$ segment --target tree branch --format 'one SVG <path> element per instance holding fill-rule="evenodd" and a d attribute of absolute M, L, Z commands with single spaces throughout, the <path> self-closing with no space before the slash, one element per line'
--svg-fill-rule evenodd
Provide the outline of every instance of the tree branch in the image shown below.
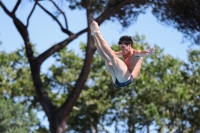
<path fill-rule="evenodd" d="M 12 9 L 12 14 L 16 14 L 15 13 L 19 6 L 21 2 L 21 0 L 18 0 L 13 10 Z"/>
<path fill-rule="evenodd" d="M 107 11 L 105 11 L 97 18 L 95 20 L 99 25 L 102 24 L 103 21 L 107 19 L 111 16 L 118 12 L 120 9 L 122 7 L 128 4 L 129 4 L 130 0 L 124 0 L 120 2 L 116 2 L 114 5 L 108 7 L 106 10 Z"/>
<path fill-rule="evenodd" d="M 38 3 L 39 6 L 49 15 L 57 22 L 63 32 L 69 35 L 73 35 L 73 33 L 67 29 L 63 28 L 62 24 L 61 24 L 57 18 L 51 13 L 40 4 Z"/>
<path fill-rule="evenodd" d="M 36 59 L 39 64 L 40 62 L 40 64 L 50 56 L 54 54 L 56 52 L 57 52 L 63 48 L 72 41 L 79 36 L 87 31 L 87 27 L 86 29 L 84 29 L 76 34 L 74 34 L 69 37 L 61 42 L 53 46 L 47 50 L 43 53 L 39 55 Z"/>
<path fill-rule="evenodd" d="M 37 93 L 37 95 L 42 106 L 48 117 L 51 118 L 51 113 L 55 107 L 52 105 L 51 101 L 48 96 L 48 94 L 43 86 L 41 79 L 39 75 L 40 75 L 40 65 L 34 57 L 31 43 L 29 41 L 29 35 L 26 26 L 17 18 L 16 18 L 15 14 L 13 14 L 10 12 L 8 10 L 0 0 L 0 4 L 3 9 L 7 15 L 11 17 L 13 21 L 13 22 L 17 29 L 24 41 L 26 51 L 26 55 L 28 59 L 30 65 L 31 71 L 32 76 L 34 85 Z"/>
<path fill-rule="evenodd" d="M 66 15 L 64 13 L 53 0 L 50 0 L 56 8 L 60 11 L 63 16 L 65 21 L 66 29 L 68 29 L 68 25 Z"/>
<path fill-rule="evenodd" d="M 15 15 L 11 13 L 5 6 L 1 1 L 1 0 L 0 1 L 0 5 L 8 16 L 13 17 Z"/>
<path fill-rule="evenodd" d="M 8 11 L 8 10 L 0 0 L 0 4 L 3 9 L 7 15 L 11 17 L 12 18 L 15 25 L 17 29 L 21 35 L 25 43 L 26 41 L 27 43 L 27 37 L 28 33 L 26 28 L 22 22 L 17 18 L 16 18 L 15 14 L 12 13 Z M 26 46 L 26 43 L 25 44 Z"/>
<path fill-rule="evenodd" d="M 88 42 L 86 50 L 86 55 L 82 69 L 78 79 L 72 91 L 66 100 L 58 110 L 59 116 L 61 116 L 62 119 L 66 119 L 70 113 L 78 98 L 81 92 L 88 77 L 88 75 L 90 70 L 90 66 L 92 62 L 93 56 L 94 53 L 96 49 L 95 50 L 94 44 L 94 40 L 91 35 L 90 33 L 91 33 L 89 28 L 87 28 L 88 34 L 88 38 L 87 42 Z M 91 6 L 92 0 L 87 0 L 86 5 L 87 13 L 88 27 L 89 27 L 93 19 L 92 4 Z"/>
<path fill-rule="evenodd" d="M 37 4 L 37 3 L 36 1 L 27 19 L 27 23 L 26 27 L 30 26 L 29 25 L 29 20 L 33 12 L 34 11 Z"/>

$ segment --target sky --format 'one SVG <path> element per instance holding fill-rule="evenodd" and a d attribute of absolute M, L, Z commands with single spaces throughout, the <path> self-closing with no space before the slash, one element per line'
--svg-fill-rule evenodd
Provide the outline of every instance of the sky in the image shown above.
<path fill-rule="evenodd" d="M 136 22 L 123 31 L 121 26 L 118 22 L 114 22 L 106 21 L 100 26 L 101 31 L 105 39 L 110 45 L 117 42 L 120 36 L 125 35 L 129 35 L 133 36 L 137 33 L 140 35 L 146 35 L 146 41 L 152 46 L 155 44 L 164 49 L 164 54 L 169 54 L 173 56 L 182 60 L 187 61 L 187 50 L 190 46 L 190 42 L 182 43 L 183 38 L 182 34 L 172 27 L 168 26 L 164 26 L 158 22 L 155 17 L 151 14 L 150 9 L 146 13 L 139 16 Z M 48 48 L 54 44 L 59 42 L 67 38 L 67 35 L 62 33 L 57 23 L 54 21 L 47 15 L 38 7 L 37 8 L 30 20 L 30 23 L 28 28 L 31 42 L 36 44 L 36 51 L 40 53 L 44 52 Z M 4 12 L 0 6 L 0 40 L 3 43 L 0 47 L 1 52 L 3 50 L 9 52 L 14 51 L 19 48 L 23 45 L 23 41 L 21 37 L 13 24 L 13 22 Z M 61 6 L 64 12 L 67 13 L 67 18 L 69 29 L 70 30 L 75 33 L 87 27 L 86 14 L 85 10 L 77 11 L 72 11 L 66 8 L 66 4 L 62 2 Z M 26 19 L 32 8 L 33 4 L 28 2 L 27 0 L 23 0 L 22 4 L 17 11 L 16 16 L 22 20 L 25 25 L 26 23 Z M 74 53 L 79 53 L 79 46 L 80 42 L 86 42 L 86 32 L 77 39 L 70 43 L 67 47 L 76 52 Z M 55 62 L 50 58 L 43 63 L 42 68 L 43 72 L 47 71 L 48 67 Z M 1 0 L 11 12 L 15 3 L 13 0 Z M 44 2 L 45 6 L 49 9 L 54 9 L 51 4 Z M 48 125 L 45 118 L 44 125 L 46 126 Z M 43 112 L 38 116 L 42 119 Z M 58 19 L 63 20 L 61 16 Z"/>

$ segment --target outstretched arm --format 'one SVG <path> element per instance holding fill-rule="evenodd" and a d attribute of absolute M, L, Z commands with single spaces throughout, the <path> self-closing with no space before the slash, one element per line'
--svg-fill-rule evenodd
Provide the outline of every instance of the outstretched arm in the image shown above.
<path fill-rule="evenodd" d="M 154 48 L 150 48 L 149 50 L 134 50 L 135 54 L 133 55 L 138 56 L 143 56 L 141 57 L 145 56 L 148 56 L 153 55 L 155 51 Z"/>

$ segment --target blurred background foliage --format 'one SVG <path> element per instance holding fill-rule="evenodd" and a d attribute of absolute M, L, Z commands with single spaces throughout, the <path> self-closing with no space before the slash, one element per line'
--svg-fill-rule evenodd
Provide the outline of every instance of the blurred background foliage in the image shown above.
<path fill-rule="evenodd" d="M 36 118 L 36 113 L 31 109 L 29 109 L 24 105 L 20 103 L 15 104 L 9 99 L 1 99 L 0 102 L 0 132 L 3 133 L 36 133 L 37 131 L 36 129 L 38 128 L 39 120 L 40 119 Z"/>
<path fill-rule="evenodd" d="M 67 132 L 78 132 L 82 133 L 91 132 L 109 132 L 108 126 L 112 126 L 116 133 L 127 132 L 145 131 L 149 132 L 152 127 L 158 132 L 198 132 L 200 128 L 200 122 L 198 121 L 200 118 L 199 104 L 200 88 L 200 51 L 193 49 L 188 50 L 188 61 L 186 62 L 170 55 L 164 54 L 164 50 L 157 45 L 154 45 L 156 51 L 154 55 L 148 57 L 144 57 L 141 71 L 137 79 L 128 86 L 126 87 L 120 88 L 114 85 L 102 59 L 98 54 L 98 52 L 95 53 L 91 67 L 91 72 L 82 92 L 68 119 L 67 128 Z M 7 53 L 3 51 L 0 52 L 0 73 L 0 94 L 1 98 L 11 99 L 15 103 L 19 103 L 24 105 L 28 108 L 40 111 L 42 106 L 37 102 L 30 76 L 30 71 L 22 48 L 11 53 Z M 85 59 L 81 55 L 77 55 L 72 51 L 71 51 L 66 48 L 54 55 L 55 61 L 46 73 L 42 73 L 42 78 L 48 91 L 50 98 L 56 106 L 60 106 L 68 96 L 72 89 L 77 79 Z M 133 36 L 134 44 L 134 49 L 148 49 L 150 46 L 143 36 L 136 35 Z M 81 42 L 80 47 L 82 54 L 85 54 L 86 45 Z M 37 126 L 38 131 L 48 132 L 45 128 L 41 126 Z M 119 47 L 114 43 L 111 48 L 118 51 Z"/>

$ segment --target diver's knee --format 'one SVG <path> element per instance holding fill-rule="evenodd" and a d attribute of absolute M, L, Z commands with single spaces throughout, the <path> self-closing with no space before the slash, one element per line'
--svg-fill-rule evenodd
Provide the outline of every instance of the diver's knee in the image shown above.
<path fill-rule="evenodd" d="M 112 62 L 108 62 L 108 64 L 107 62 L 108 66 L 112 66 Z"/>

